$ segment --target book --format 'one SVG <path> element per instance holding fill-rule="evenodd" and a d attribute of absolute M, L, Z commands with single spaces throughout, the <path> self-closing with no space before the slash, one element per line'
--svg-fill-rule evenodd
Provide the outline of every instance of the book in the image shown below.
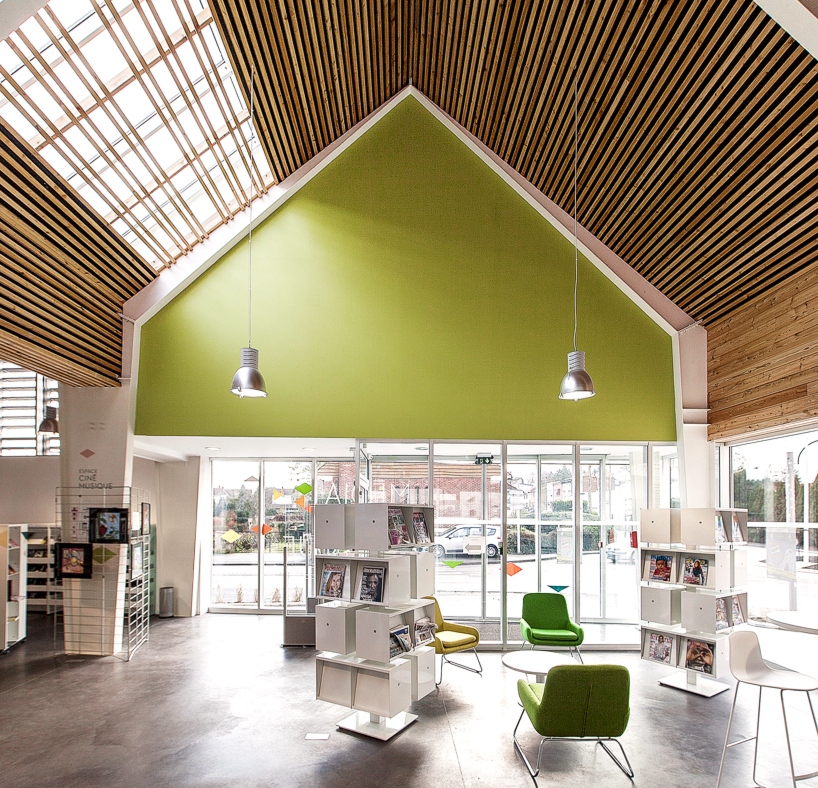
<path fill-rule="evenodd" d="M 362 570 L 361 582 L 359 594 L 359 601 L 379 602 L 383 602 L 384 592 L 385 567 L 364 566 Z"/>
<path fill-rule="evenodd" d="M 671 660 L 673 638 L 670 636 L 666 636 L 655 633 L 650 633 L 648 657 L 651 660 L 663 663 L 669 664 Z"/>
<path fill-rule="evenodd" d="M 715 540 L 716 544 L 727 542 L 727 537 L 726 532 L 724 526 L 722 515 L 716 513 L 715 520 L 716 527 L 715 536 Z"/>
<path fill-rule="evenodd" d="M 413 648 L 409 625 L 401 625 L 390 629 L 390 638 L 394 638 L 403 652 L 409 651 Z"/>
<path fill-rule="evenodd" d="M 737 513 L 733 512 L 732 515 L 732 542 L 742 542 L 743 540 L 739 519 Z"/>
<path fill-rule="evenodd" d="M 672 555 L 665 555 L 651 554 L 649 580 L 656 580 L 665 582 L 669 581 L 671 577 L 672 563 L 673 559 Z"/>
<path fill-rule="evenodd" d="M 685 557 L 684 562 L 684 569 L 683 582 L 687 584 L 705 586 L 706 582 L 708 566 L 708 560 L 704 558 Z"/>
<path fill-rule="evenodd" d="M 429 617 L 424 617 L 415 621 L 415 642 L 416 646 L 420 646 L 434 642 L 437 625 L 431 621 Z"/>
<path fill-rule="evenodd" d="M 716 618 L 715 627 L 717 632 L 730 626 L 725 598 L 720 597 L 716 599 Z"/>
<path fill-rule="evenodd" d="M 687 648 L 685 660 L 685 668 L 708 674 L 712 674 L 714 657 L 712 645 L 703 641 L 689 639 L 687 642 Z"/>
<path fill-rule="evenodd" d="M 336 564 L 324 563 L 323 567 L 321 583 L 318 596 L 337 598 L 342 598 L 345 577 L 347 566 L 340 564 Z"/>
<path fill-rule="evenodd" d="M 739 597 L 733 595 L 732 600 L 732 625 L 735 626 L 745 623 L 745 619 L 740 604 Z"/>
<path fill-rule="evenodd" d="M 413 514 L 413 525 L 415 533 L 415 541 L 418 543 L 428 543 L 430 540 L 424 513 L 420 511 L 415 511 Z"/>
<path fill-rule="evenodd" d="M 390 543 L 392 545 L 410 544 L 412 543 L 403 515 L 402 510 L 398 508 L 388 507 L 388 527 Z"/>

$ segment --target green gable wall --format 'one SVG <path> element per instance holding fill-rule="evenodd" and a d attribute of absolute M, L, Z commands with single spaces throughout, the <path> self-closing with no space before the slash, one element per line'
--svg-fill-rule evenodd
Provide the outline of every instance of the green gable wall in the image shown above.
<path fill-rule="evenodd" d="M 585 351 L 598 396 L 585 402 L 560 401 L 557 396 L 572 345 L 573 246 L 412 97 L 405 99 L 253 232 L 253 345 L 258 349 L 269 398 L 240 400 L 228 391 L 247 337 L 247 242 L 243 240 L 142 327 L 136 417 L 136 434 L 468 439 L 676 440 L 671 338 L 589 262 L 580 257 L 578 348 Z"/>

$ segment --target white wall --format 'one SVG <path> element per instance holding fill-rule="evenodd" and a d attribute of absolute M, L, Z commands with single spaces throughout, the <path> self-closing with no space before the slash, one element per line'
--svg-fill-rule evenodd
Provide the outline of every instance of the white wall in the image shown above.
<path fill-rule="evenodd" d="M 53 523 L 55 519 L 55 490 L 60 484 L 60 456 L 8 457 L 0 457 L 0 523 Z"/>

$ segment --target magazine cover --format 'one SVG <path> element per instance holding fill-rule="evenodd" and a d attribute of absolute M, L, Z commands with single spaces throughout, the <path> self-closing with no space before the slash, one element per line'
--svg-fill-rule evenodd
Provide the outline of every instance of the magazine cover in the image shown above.
<path fill-rule="evenodd" d="M 732 596 L 732 625 L 735 626 L 745 623 L 745 619 L 741 607 L 739 599 L 737 596 Z"/>
<path fill-rule="evenodd" d="M 394 628 L 390 631 L 390 636 L 396 639 L 402 651 L 410 651 L 412 648 L 410 629 L 408 625 L 401 625 Z"/>
<path fill-rule="evenodd" d="M 650 636 L 648 656 L 650 660 L 669 664 L 671 660 L 672 646 L 673 641 L 672 637 L 662 635 L 655 633 L 651 633 Z"/>
<path fill-rule="evenodd" d="M 712 646 L 706 642 L 690 639 L 687 641 L 687 649 L 685 661 L 685 667 L 689 669 L 698 671 L 703 673 L 712 674 L 713 670 L 713 662 L 714 658 Z"/>
<path fill-rule="evenodd" d="M 321 583 L 319 596 L 338 598 L 342 598 L 346 569 L 346 565 L 324 563 L 323 567 Z"/>
<path fill-rule="evenodd" d="M 415 644 L 419 646 L 434 642 L 435 638 L 436 625 L 427 616 L 415 622 Z"/>
<path fill-rule="evenodd" d="M 708 560 L 703 558 L 698 558 L 686 557 L 684 560 L 684 571 L 683 582 L 686 584 L 698 585 L 702 586 L 706 585 L 706 581 L 708 565 Z"/>
<path fill-rule="evenodd" d="M 359 599 L 362 601 L 379 602 L 383 602 L 384 594 L 384 585 L 385 567 L 379 567 L 363 566 Z"/>
<path fill-rule="evenodd" d="M 428 543 L 430 540 L 424 514 L 425 513 L 416 511 L 417 512 L 413 512 L 413 524 L 417 543 Z"/>
<path fill-rule="evenodd" d="M 394 545 L 411 544 L 411 540 L 409 534 L 401 509 L 389 507 L 388 512 L 388 524 L 390 544 Z"/>
<path fill-rule="evenodd" d="M 716 598 L 716 630 L 717 632 L 730 626 L 728 618 L 727 607 L 725 598 Z"/>
<path fill-rule="evenodd" d="M 399 656 L 404 653 L 404 649 L 402 647 L 400 641 L 394 633 L 390 633 L 390 644 L 389 659 L 391 660 Z"/>
<path fill-rule="evenodd" d="M 662 555 L 652 554 L 651 557 L 649 580 L 669 581 L 671 577 L 672 559 L 672 555 Z"/>
<path fill-rule="evenodd" d="M 738 515 L 735 511 L 732 515 L 732 542 L 741 542 L 743 541 Z"/>
<path fill-rule="evenodd" d="M 718 513 L 715 517 L 716 525 L 716 530 L 715 537 L 716 544 L 723 543 L 727 541 L 727 536 L 725 530 L 722 516 Z"/>

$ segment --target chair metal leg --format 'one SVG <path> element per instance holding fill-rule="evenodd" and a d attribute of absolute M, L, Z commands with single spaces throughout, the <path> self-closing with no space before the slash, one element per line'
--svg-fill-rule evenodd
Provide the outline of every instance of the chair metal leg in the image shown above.
<path fill-rule="evenodd" d="M 461 663 L 450 660 L 444 653 L 442 656 L 445 661 L 452 665 L 477 674 L 482 674 L 482 665 L 475 647 L 471 649 L 474 653 L 478 663 L 479 669 L 472 668 Z M 441 668 L 441 681 L 442 679 L 442 666 Z"/>
<path fill-rule="evenodd" d="M 515 748 L 523 760 L 529 774 L 537 787 L 536 778 L 539 773 L 543 745 L 546 739 L 542 737 L 539 745 L 536 766 L 536 771 L 531 765 L 528 759 L 525 755 L 516 737 L 517 730 L 522 719 L 526 712 L 524 708 L 515 726 L 513 733 L 513 742 Z"/>
<path fill-rule="evenodd" d="M 443 666 L 444 660 L 444 656 L 445 655 L 441 654 L 440 667 L 440 676 L 439 680 L 436 681 L 436 686 L 440 686 L 442 682 Z"/>
<path fill-rule="evenodd" d="M 581 664 L 584 664 L 580 651 L 578 646 L 574 647 L 572 647 L 569 651 L 570 653 L 570 650 L 576 651 L 576 654 Z"/>
<path fill-rule="evenodd" d="M 732 705 L 722 754 L 716 788 L 719 788 L 723 772 L 724 764 L 727 750 L 730 745 L 728 744 L 737 698 L 738 692 L 741 682 L 738 682 L 734 692 L 734 697 Z"/>
<path fill-rule="evenodd" d="M 785 732 L 788 750 L 793 788 L 795 788 L 798 781 L 810 779 L 818 776 L 818 771 L 797 775 L 795 773 L 787 718 L 783 695 L 784 690 L 780 690 L 780 696 L 781 704 L 785 727 Z M 811 712 L 812 710 L 814 724 L 816 725 L 816 730 L 818 733 L 818 722 L 816 722 L 814 711 L 810 697 L 807 691 Z"/>
<path fill-rule="evenodd" d="M 600 738 L 598 742 L 612 759 L 629 779 L 633 780 L 634 776 L 634 772 L 632 767 L 621 743 L 618 739 L 609 738 L 604 741 Z M 615 756 L 605 743 L 605 741 L 611 741 L 616 743 L 619 747 L 627 767 Z"/>

